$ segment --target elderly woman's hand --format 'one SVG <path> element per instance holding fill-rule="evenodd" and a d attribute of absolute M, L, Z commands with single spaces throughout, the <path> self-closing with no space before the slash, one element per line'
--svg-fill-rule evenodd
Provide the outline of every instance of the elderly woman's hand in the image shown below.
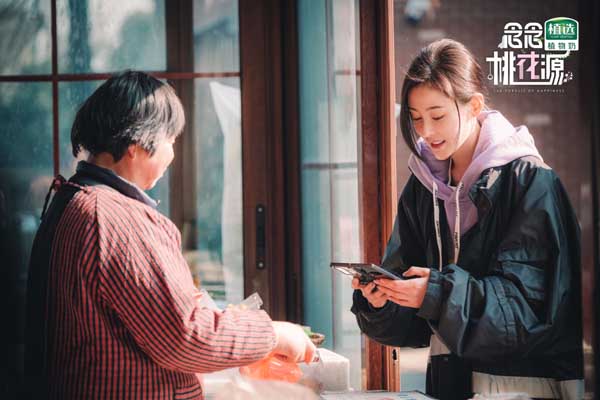
<path fill-rule="evenodd" d="M 377 286 L 372 282 L 365 285 L 360 283 L 358 278 L 353 278 L 352 283 L 352 288 L 356 289 L 361 291 L 363 295 L 373 307 L 377 308 L 381 308 L 386 304 L 387 300 L 386 296 L 378 290 Z"/>
<path fill-rule="evenodd" d="M 308 336 L 299 325 L 283 321 L 272 321 L 272 325 L 276 336 L 276 346 L 271 353 L 278 357 L 293 363 L 298 363 L 303 361 L 307 364 L 314 360 L 316 352 L 316 348 Z"/>
<path fill-rule="evenodd" d="M 378 286 L 378 291 L 391 301 L 405 307 L 416 308 L 420 308 L 423 302 L 426 292 L 430 274 L 430 268 L 412 267 L 402 274 L 405 277 L 412 277 L 412 279 L 402 280 L 378 279 L 373 282 Z"/>

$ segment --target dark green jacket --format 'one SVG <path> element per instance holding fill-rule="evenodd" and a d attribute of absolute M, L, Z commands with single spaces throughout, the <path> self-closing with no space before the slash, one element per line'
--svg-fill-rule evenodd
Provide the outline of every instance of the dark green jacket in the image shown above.
<path fill-rule="evenodd" d="M 440 206 L 444 267 L 439 271 L 431 192 L 412 175 L 399 200 L 396 221 L 383 260 L 383 267 L 398 274 L 412 266 L 431 267 L 431 274 L 424 301 L 420 309 L 405 308 L 389 301 L 382 309 L 373 309 L 359 291 L 355 291 L 353 309 L 362 332 L 378 342 L 393 346 L 428 347 L 431 334 L 436 333 L 452 354 L 432 358 L 428 370 L 428 393 L 441 398 L 465 398 L 469 396 L 471 371 L 477 371 L 495 375 L 547 377 L 559 380 L 581 379 L 583 375 L 581 314 L 580 231 L 577 220 L 564 188 L 554 171 L 536 157 L 524 157 L 503 166 L 487 169 L 469 190 L 469 196 L 477 208 L 478 222 L 461 236 L 461 251 L 457 264 L 449 263 L 452 258 L 452 239 L 443 206 Z M 498 178 L 488 189 L 487 181 L 492 171 Z"/>

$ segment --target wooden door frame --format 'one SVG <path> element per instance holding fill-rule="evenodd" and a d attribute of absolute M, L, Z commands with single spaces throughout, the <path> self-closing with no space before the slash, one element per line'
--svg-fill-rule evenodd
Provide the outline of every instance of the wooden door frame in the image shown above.
<path fill-rule="evenodd" d="M 396 211 L 396 159 L 395 84 L 393 0 L 360 0 L 361 98 L 361 111 L 362 123 L 360 139 L 359 179 L 361 228 L 361 239 L 363 246 L 363 259 L 367 262 L 379 263 L 392 228 Z M 395 391 L 400 390 L 399 367 L 399 351 L 377 343 L 365 337 L 366 389 L 383 389 Z"/>
<path fill-rule="evenodd" d="M 177 191 L 169 190 L 170 209 L 170 217 L 178 228 L 183 232 L 185 222 L 197 222 L 197 188 L 195 182 L 196 167 L 189 164 L 195 162 L 194 152 L 195 148 L 195 118 L 188 116 L 180 139 L 175 144 L 175 151 L 177 155 L 174 159 L 170 174 L 170 187 L 186 188 L 187 195 L 183 196 Z M 193 33 L 193 4 L 191 0 L 182 0 L 175 2 L 167 2 L 165 6 L 167 57 L 167 70 L 171 73 L 180 73 L 184 71 L 193 71 L 194 62 Z M 193 116 L 195 100 L 193 79 L 180 80 L 170 79 L 169 83 L 173 86 L 185 109 Z M 195 227 L 188 226 L 182 238 L 187 243 L 182 243 L 183 248 L 193 247 L 197 240 Z"/>
<path fill-rule="evenodd" d="M 264 307 L 273 319 L 287 319 L 286 296 L 285 193 L 283 115 L 283 67 L 281 25 L 282 11 L 280 2 L 276 0 L 239 0 L 239 9 L 242 131 L 243 222 L 244 240 L 244 279 L 245 295 L 258 291 L 264 302 Z M 265 241 L 264 264 L 259 265 L 257 246 L 257 208 L 261 204 L 266 212 L 264 232 Z"/>
<path fill-rule="evenodd" d="M 303 323 L 302 241 L 301 198 L 301 181 L 299 107 L 299 66 L 298 43 L 297 0 L 281 0 L 282 20 L 281 30 L 283 50 L 283 71 L 282 75 L 284 99 L 283 110 L 285 174 L 285 217 L 286 225 L 285 229 L 286 269 L 286 306 L 288 320 L 298 323 Z"/>

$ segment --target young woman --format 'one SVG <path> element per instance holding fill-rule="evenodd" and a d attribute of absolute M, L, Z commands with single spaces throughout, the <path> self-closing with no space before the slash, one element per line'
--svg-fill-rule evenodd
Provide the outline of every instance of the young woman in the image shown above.
<path fill-rule="evenodd" d="M 580 287 L 580 250 L 578 222 L 564 188 L 555 172 L 544 163 L 526 127 L 515 127 L 498 112 L 486 110 L 481 69 L 471 53 L 460 42 L 444 39 L 424 47 L 411 64 L 403 83 L 401 118 L 402 135 L 412 152 L 408 163 L 412 174 L 399 200 L 396 222 L 383 259 L 383 267 L 410 279 L 377 281 L 361 286 L 356 278 L 351 285 L 355 288 L 353 310 L 362 331 L 378 342 L 394 346 L 431 347 L 427 376 L 427 393 L 441 399 L 469 398 L 473 393 L 527 392 L 531 398 L 581 398 L 583 387 Z"/>

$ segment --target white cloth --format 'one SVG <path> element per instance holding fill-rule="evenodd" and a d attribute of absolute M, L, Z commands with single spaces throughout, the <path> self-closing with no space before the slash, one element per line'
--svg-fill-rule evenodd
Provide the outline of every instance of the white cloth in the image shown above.
<path fill-rule="evenodd" d="M 477 372 L 473 372 L 472 378 L 472 387 L 473 392 L 484 395 L 488 394 L 509 393 L 527 393 L 531 398 L 548 399 L 556 399 L 577 400 L 583 398 L 584 386 L 583 380 L 573 380 L 559 381 L 549 378 L 528 377 L 506 376 L 493 375 Z"/>

